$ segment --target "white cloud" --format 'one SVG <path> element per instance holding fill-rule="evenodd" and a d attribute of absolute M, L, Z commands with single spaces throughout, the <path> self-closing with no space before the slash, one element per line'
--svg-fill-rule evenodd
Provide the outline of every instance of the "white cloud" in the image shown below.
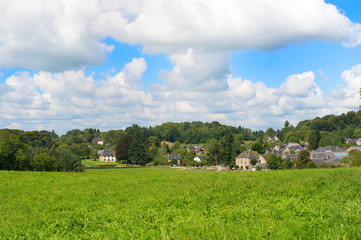
<path fill-rule="evenodd" d="M 117 1 L 111 0 L 83 0 L 73 1 L 69 0 L 57 1 L 35 0 L 24 1 L 18 0 L 9 1 L 1 0 L 2 12 L 0 16 L 0 68 L 9 67 L 19 67 L 43 71 L 59 71 L 79 69 L 86 66 L 101 64 L 106 58 L 106 53 L 112 51 L 113 47 L 102 42 L 107 36 L 122 42 L 142 45 L 145 51 L 154 52 L 161 52 L 169 54 L 172 61 L 186 68 L 186 64 L 182 59 L 191 60 L 187 49 L 193 49 L 198 52 L 224 52 L 243 49 L 270 50 L 284 47 L 290 44 L 312 41 L 324 41 L 334 43 L 342 43 L 347 46 L 355 46 L 361 43 L 361 24 L 353 23 L 333 5 L 326 3 L 322 0 L 287 1 L 257 0 L 252 1 L 238 0 L 211 1 L 201 0 L 190 1 L 160 0 Z"/>

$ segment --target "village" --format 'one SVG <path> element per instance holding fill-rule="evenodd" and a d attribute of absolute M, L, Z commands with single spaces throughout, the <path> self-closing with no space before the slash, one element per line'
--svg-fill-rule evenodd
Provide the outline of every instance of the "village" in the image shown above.
<path fill-rule="evenodd" d="M 307 149 L 307 142 L 303 145 L 296 143 L 280 144 L 275 146 L 263 154 L 248 149 L 237 155 L 235 159 L 229 164 L 208 164 L 206 160 L 207 152 L 207 146 L 195 144 L 196 145 L 180 145 L 180 149 L 194 153 L 195 155 L 191 162 L 184 161 L 180 154 L 168 154 L 167 159 L 168 165 L 172 167 L 203 167 L 214 168 L 219 170 L 238 169 L 246 171 L 265 170 L 269 170 L 268 158 L 271 154 L 285 161 L 286 159 L 290 161 L 293 166 L 297 159 L 298 155 L 301 151 L 307 151 L 309 152 L 310 160 L 318 167 L 334 167 L 341 166 L 342 162 L 341 160 L 348 155 L 348 153 L 354 150 L 361 151 L 361 138 L 355 139 L 346 138 L 345 143 L 353 145 L 346 149 L 336 146 L 332 146 L 320 147 L 314 150 L 309 151 Z M 109 149 L 98 150 L 99 161 L 106 162 L 116 162 L 117 160 L 115 152 Z M 279 140 L 277 137 L 264 139 L 269 143 L 275 142 Z M 104 139 L 93 139 L 93 142 L 102 145 L 104 144 Z M 166 141 L 162 141 L 163 146 L 164 144 L 171 148 L 174 146 L 174 143 Z"/>

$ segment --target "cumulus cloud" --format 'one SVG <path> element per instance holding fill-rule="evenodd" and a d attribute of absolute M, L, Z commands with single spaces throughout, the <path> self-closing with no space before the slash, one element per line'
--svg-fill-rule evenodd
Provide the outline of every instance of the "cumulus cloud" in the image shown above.
<path fill-rule="evenodd" d="M 191 60 L 192 56 L 188 49 L 207 52 L 218 52 L 234 50 L 251 49 L 266 51 L 281 48 L 293 43 L 302 43 L 310 41 L 324 41 L 334 43 L 341 43 L 347 46 L 355 46 L 361 43 L 361 25 L 351 21 L 333 5 L 320 0 L 288 1 L 256 0 L 252 1 L 238 0 L 211 1 L 203 0 L 190 1 L 158 0 L 119 1 L 109 0 L 81 0 L 77 1 L 65 0 L 61 1 L 33 0 L 26 1 L 16 0 L 11 1 L 1 0 L 2 12 L 0 19 L 0 67 L 20 67 L 34 70 L 53 71 L 76 70 L 86 66 L 101 64 L 106 58 L 106 54 L 112 51 L 113 47 L 102 42 L 105 38 L 110 37 L 122 42 L 142 45 L 145 52 L 161 52 L 170 54 L 172 61 L 185 65 L 182 59 Z"/>
<path fill-rule="evenodd" d="M 342 78 L 347 86 L 334 89 L 328 94 L 322 92 L 315 81 L 315 74 L 311 72 L 291 75 L 277 88 L 270 88 L 261 82 L 255 82 L 227 75 L 223 80 L 227 87 L 220 91 L 210 91 L 199 88 L 195 90 L 165 88 L 161 86 L 153 86 L 151 94 L 126 83 L 126 77 L 140 77 L 146 66 L 144 59 L 134 59 L 122 69 L 113 75 L 109 75 L 103 80 L 97 83 L 90 76 L 86 76 L 83 71 L 69 71 L 57 74 L 44 72 L 33 74 L 22 72 L 9 77 L 0 87 L 1 94 L 0 113 L 2 117 L 0 127 L 17 127 L 27 129 L 41 128 L 52 129 L 63 132 L 72 128 L 83 128 L 94 126 L 104 129 L 114 129 L 127 126 L 135 122 L 145 126 L 157 124 L 167 121 L 191 121 L 195 119 L 203 121 L 212 121 L 216 120 L 226 124 L 239 125 L 254 128 L 280 127 L 287 118 L 292 124 L 298 121 L 328 114 L 336 114 L 358 109 L 358 91 L 360 86 L 361 70 L 360 64 L 342 72 Z M 92 88 L 85 91 L 66 82 L 81 78 Z M 304 86 L 297 85 L 301 82 Z"/>

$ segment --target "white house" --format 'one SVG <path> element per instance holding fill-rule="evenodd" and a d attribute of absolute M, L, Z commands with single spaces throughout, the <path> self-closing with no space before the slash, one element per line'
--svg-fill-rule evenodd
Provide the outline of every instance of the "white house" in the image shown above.
<path fill-rule="evenodd" d="M 107 150 L 101 150 L 99 154 L 99 160 L 105 162 L 116 162 L 116 157 L 115 153 L 111 150 L 105 149 Z"/>

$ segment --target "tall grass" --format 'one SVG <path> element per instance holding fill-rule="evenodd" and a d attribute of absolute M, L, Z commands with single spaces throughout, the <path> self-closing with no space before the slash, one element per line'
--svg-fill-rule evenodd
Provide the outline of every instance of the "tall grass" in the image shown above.
<path fill-rule="evenodd" d="M 170 239 L 361 239 L 361 210 L 360 206 L 361 168 L 343 169 L 322 169 L 294 171 L 242 172 L 218 172 L 206 170 L 188 170 L 182 171 L 166 168 L 141 168 L 135 169 L 119 168 L 121 169 L 88 170 L 82 173 L 9 172 L 0 170 L 0 239 Z"/>

